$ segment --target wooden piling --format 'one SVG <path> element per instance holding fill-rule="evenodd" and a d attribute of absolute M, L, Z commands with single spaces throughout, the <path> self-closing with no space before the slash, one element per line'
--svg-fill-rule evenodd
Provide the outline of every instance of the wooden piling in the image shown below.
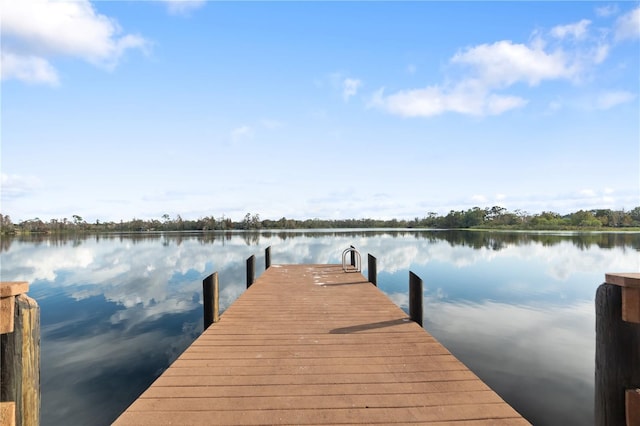
<path fill-rule="evenodd" d="M 219 321 L 219 288 L 218 273 L 214 272 L 203 280 L 203 297 L 204 319 L 204 331 L 212 324 Z"/>
<path fill-rule="evenodd" d="M 28 283 L 19 282 L 17 283 L 0 283 L 0 329 L 1 333 L 0 340 L 0 410 L 3 420 L 10 424 L 12 420 L 15 425 L 23 426 L 40 425 L 40 312 L 36 301 L 24 294 L 28 291 Z"/>
<path fill-rule="evenodd" d="M 368 254 L 368 278 L 369 282 L 370 282 L 376 286 L 377 286 L 377 259 L 373 256 L 370 254 Z"/>
<path fill-rule="evenodd" d="M 640 384 L 640 305 L 637 301 L 637 291 L 640 291 L 640 274 L 606 274 L 604 283 L 596 291 L 596 348 L 595 371 L 595 426 L 617 425 L 638 426 L 636 422 L 640 415 L 635 411 L 639 409 L 636 394 Z"/>
<path fill-rule="evenodd" d="M 15 402 L 0 402 L 0 425 L 5 426 L 16 426 L 15 417 Z"/>
<path fill-rule="evenodd" d="M 249 288 L 255 281 L 255 255 L 250 256 L 246 261 L 246 278 L 247 288 Z"/>
<path fill-rule="evenodd" d="M 271 246 L 270 246 L 265 249 L 265 270 L 269 268 L 271 265 Z"/>
<path fill-rule="evenodd" d="M 631 390 L 627 390 L 625 394 L 626 412 L 626 422 L 627 426 L 636 426 L 640 425 L 640 389 L 633 389 Z"/>
<path fill-rule="evenodd" d="M 356 250 L 354 246 L 352 245 L 350 245 L 350 250 L 351 248 L 350 255 L 350 260 L 351 266 L 356 266 Z"/>
<path fill-rule="evenodd" d="M 417 275 L 410 271 L 409 290 L 409 310 L 411 320 L 417 323 L 421 326 L 423 325 L 423 281 Z"/>

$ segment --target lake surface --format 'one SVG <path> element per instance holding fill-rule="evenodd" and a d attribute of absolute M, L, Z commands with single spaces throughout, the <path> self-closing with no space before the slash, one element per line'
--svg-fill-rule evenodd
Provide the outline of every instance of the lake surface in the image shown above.
<path fill-rule="evenodd" d="M 41 347 L 42 425 L 109 425 L 202 331 L 202 279 L 212 272 L 219 271 L 221 311 L 227 308 L 246 288 L 245 260 L 255 253 L 257 277 L 264 271 L 264 248 L 271 246 L 271 263 L 340 263 L 342 250 L 352 244 L 363 254 L 363 274 L 367 276 L 366 254 L 378 257 L 378 287 L 407 312 L 408 308 L 408 277 L 410 269 L 424 280 L 424 327 L 534 425 L 584 425 L 593 423 L 595 332 L 594 297 L 607 272 L 636 272 L 640 270 L 640 233 L 548 233 L 443 231 L 318 231 L 236 232 L 196 234 L 148 234 L 2 239 L 0 246 L 1 280 L 30 282 L 30 294 L 41 306 Z"/>

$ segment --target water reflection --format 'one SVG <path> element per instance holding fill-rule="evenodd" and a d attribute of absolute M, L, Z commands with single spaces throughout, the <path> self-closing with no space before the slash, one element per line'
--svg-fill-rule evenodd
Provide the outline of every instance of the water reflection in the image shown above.
<path fill-rule="evenodd" d="M 495 390 L 535 425 L 550 425 L 565 424 L 582 425 L 593 424 L 593 380 L 595 321 L 592 302 L 582 301 L 563 306 L 543 306 L 513 305 L 488 301 L 480 303 L 464 303 L 428 301 L 425 308 L 427 312 L 425 324 L 426 328 Z"/>
<path fill-rule="evenodd" d="M 247 245 L 260 245 L 261 238 L 271 241 L 284 241 L 288 239 L 338 237 L 355 238 L 386 237 L 399 238 L 412 237 L 418 240 L 425 239 L 431 242 L 445 241 L 452 245 L 469 246 L 473 248 L 489 248 L 493 250 L 500 250 L 510 245 L 520 245 L 538 243 L 546 247 L 568 242 L 581 249 L 587 249 L 593 246 L 604 248 L 621 247 L 640 251 L 640 240 L 637 232 L 615 232 L 531 231 L 524 232 L 502 231 L 428 230 L 336 230 L 327 229 L 323 230 L 273 230 L 261 231 L 159 232 L 91 234 L 66 235 L 62 234 L 37 234 L 12 236 L 3 236 L 0 240 L 0 252 L 8 251 L 13 243 L 25 242 L 36 245 L 45 244 L 52 246 L 72 245 L 76 247 L 87 241 L 128 241 L 134 244 L 143 241 L 154 241 L 161 240 L 163 245 L 175 244 L 180 245 L 185 239 L 198 241 L 203 244 L 220 243 L 241 237 Z"/>
<path fill-rule="evenodd" d="M 606 271 L 639 271 L 640 234 L 530 233 L 400 230 L 302 231 L 112 234 L 65 238 L 53 236 L 2 238 L 2 280 L 23 280 L 31 283 L 31 294 L 42 306 L 42 424 L 108 424 L 169 365 L 202 330 L 201 280 L 207 275 L 218 270 L 221 284 L 220 304 L 223 311 L 245 290 L 245 259 L 256 253 L 258 277 L 264 266 L 264 248 L 271 246 L 272 263 L 340 263 L 342 250 L 351 244 L 378 257 L 378 285 L 398 305 L 407 309 L 408 270 L 414 271 L 425 280 L 425 327 L 534 424 L 592 424 L 594 295 Z"/>

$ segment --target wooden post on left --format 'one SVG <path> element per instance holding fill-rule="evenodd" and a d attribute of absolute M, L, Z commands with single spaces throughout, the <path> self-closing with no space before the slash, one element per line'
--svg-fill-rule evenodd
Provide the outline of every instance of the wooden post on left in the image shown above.
<path fill-rule="evenodd" d="M 596 293 L 595 392 L 594 417 L 596 426 L 621 425 L 640 425 L 640 399 L 638 395 L 640 387 L 640 273 L 613 273 L 605 275 L 605 283 L 598 287 Z"/>
<path fill-rule="evenodd" d="M 218 273 L 214 272 L 203 280 L 203 296 L 204 318 L 204 330 L 214 323 L 219 321 L 219 288 Z"/>
<path fill-rule="evenodd" d="M 25 282 L 2 282 L 0 287 L 0 413 L 4 424 L 13 424 L 21 426 L 40 425 L 40 310 L 36 301 L 25 294 L 30 286 Z"/>

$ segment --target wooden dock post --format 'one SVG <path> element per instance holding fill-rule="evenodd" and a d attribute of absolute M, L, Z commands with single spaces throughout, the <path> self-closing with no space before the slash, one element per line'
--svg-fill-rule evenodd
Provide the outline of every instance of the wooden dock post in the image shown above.
<path fill-rule="evenodd" d="M 370 254 L 368 254 L 368 278 L 369 282 L 370 282 L 376 286 L 377 286 L 377 259 L 373 256 Z"/>
<path fill-rule="evenodd" d="M 255 281 L 255 255 L 250 256 L 246 261 L 246 278 L 247 288 L 249 288 Z"/>
<path fill-rule="evenodd" d="M 605 282 L 596 291 L 596 342 L 595 377 L 595 425 L 600 426 L 619 425 L 636 426 L 640 425 L 640 366 L 640 273 L 629 273 L 627 274 L 605 274 Z"/>
<path fill-rule="evenodd" d="M 0 286 L 0 412 L 4 424 L 23 426 L 40 425 L 40 311 L 36 301 L 25 294 L 30 286 L 25 282 L 2 282 Z"/>
<path fill-rule="evenodd" d="M 203 280 L 203 297 L 204 319 L 204 331 L 212 324 L 219 321 L 219 288 L 218 273 L 214 272 Z"/>
<path fill-rule="evenodd" d="M 417 323 L 421 326 L 423 325 L 423 281 L 417 275 L 410 271 L 409 294 L 409 306 L 410 316 L 411 320 Z"/>
<path fill-rule="evenodd" d="M 270 246 L 265 249 L 265 270 L 269 268 L 271 265 L 271 246 Z"/>
<path fill-rule="evenodd" d="M 350 244 L 350 248 L 352 249 L 350 252 L 350 260 L 351 266 L 356 266 L 356 250 L 354 246 Z"/>

